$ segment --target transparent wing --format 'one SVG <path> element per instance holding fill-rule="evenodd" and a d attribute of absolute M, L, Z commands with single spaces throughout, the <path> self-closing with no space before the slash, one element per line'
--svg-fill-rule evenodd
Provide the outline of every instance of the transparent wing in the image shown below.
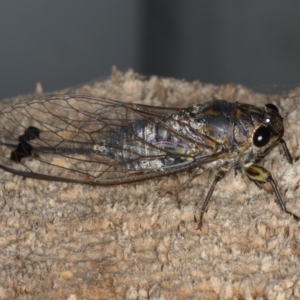
<path fill-rule="evenodd" d="M 166 124 L 171 115 L 178 112 L 180 108 L 168 108 L 126 103 L 103 98 L 84 95 L 71 95 L 69 96 L 51 96 L 14 105 L 0 109 L 0 169 L 24 176 L 47 180 L 85 183 L 99 185 L 121 184 L 139 181 L 182 171 L 200 164 L 205 164 L 218 159 L 218 155 L 203 154 L 193 157 L 185 154 L 185 149 L 193 142 Z M 171 143 L 167 141 L 156 143 L 154 137 L 138 130 L 133 129 L 133 124 L 141 124 L 145 121 L 153 131 L 159 129 L 178 138 L 178 143 Z M 166 158 L 172 158 L 172 163 L 158 167 L 153 161 L 157 162 Z M 147 166 L 142 168 L 137 168 L 140 162 Z"/>

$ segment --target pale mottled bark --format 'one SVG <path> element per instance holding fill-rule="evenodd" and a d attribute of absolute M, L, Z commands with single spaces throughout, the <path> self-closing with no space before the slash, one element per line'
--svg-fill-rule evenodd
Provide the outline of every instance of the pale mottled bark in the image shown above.
<path fill-rule="evenodd" d="M 2 172 L 0 176 L 0 229 L 0 299 L 11 299 L 19 297 L 25 299 L 224 299 L 257 297 L 273 299 L 280 294 L 286 299 L 293 293 L 300 298 L 299 225 L 290 216 L 282 212 L 276 202 L 274 195 L 261 190 L 232 171 L 217 186 L 205 218 L 202 231 L 197 231 L 193 216 L 198 216 L 197 201 L 201 204 L 214 174 L 207 173 L 198 177 L 179 195 L 181 204 L 180 210 L 175 197 L 167 193 L 185 182 L 189 175 L 185 174 L 124 186 L 102 187 L 50 182 L 27 179 Z M 227 99 L 259 104 L 275 101 L 284 114 L 292 112 L 285 120 L 286 132 L 285 137 L 293 157 L 299 156 L 299 119 L 300 107 L 295 101 L 276 96 L 271 99 L 249 91 L 240 85 L 217 86 L 195 82 L 191 83 L 174 79 L 152 77 L 146 80 L 130 71 L 123 75 L 115 70 L 106 81 L 92 83 L 75 90 L 84 93 L 90 93 L 124 101 L 140 102 L 152 105 L 188 106 L 197 102 L 213 99 Z M 263 165 L 272 172 L 287 203 L 287 207 L 296 214 L 300 214 L 299 190 L 300 162 L 296 161 L 293 166 L 288 165 L 279 146 L 263 161 Z M 8 99 L 6 103 L 12 103 L 13 99 Z M 23 101 L 21 97 L 13 101 Z"/>

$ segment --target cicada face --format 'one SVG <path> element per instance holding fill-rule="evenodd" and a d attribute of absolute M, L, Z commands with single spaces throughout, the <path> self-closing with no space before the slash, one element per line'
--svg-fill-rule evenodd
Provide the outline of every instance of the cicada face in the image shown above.
<path fill-rule="evenodd" d="M 284 132 L 283 119 L 279 113 L 277 107 L 271 104 L 267 104 L 266 106 L 260 109 L 256 108 L 251 110 L 247 107 L 242 115 L 242 112 L 239 125 L 249 126 L 249 144 L 252 145 L 251 151 L 246 152 L 251 154 L 250 157 L 252 156 L 252 160 L 258 158 L 262 158 L 273 148 L 280 142 L 283 136 Z M 249 121 L 249 115 L 252 118 Z M 249 159 L 247 157 L 246 161 Z"/>

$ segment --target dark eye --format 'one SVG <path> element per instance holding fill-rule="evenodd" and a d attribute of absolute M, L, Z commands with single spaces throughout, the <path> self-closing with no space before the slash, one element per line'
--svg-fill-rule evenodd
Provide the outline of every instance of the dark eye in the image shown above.
<path fill-rule="evenodd" d="M 266 145 L 269 141 L 270 139 L 271 133 L 269 128 L 265 127 L 261 126 L 263 127 L 259 127 L 255 132 L 253 136 L 253 141 L 254 145 L 258 147 L 262 147 Z"/>
<path fill-rule="evenodd" d="M 273 104 L 269 103 L 270 104 L 266 104 L 265 106 L 270 109 L 276 112 L 279 112 L 279 109 L 277 108 L 278 107 Z"/>

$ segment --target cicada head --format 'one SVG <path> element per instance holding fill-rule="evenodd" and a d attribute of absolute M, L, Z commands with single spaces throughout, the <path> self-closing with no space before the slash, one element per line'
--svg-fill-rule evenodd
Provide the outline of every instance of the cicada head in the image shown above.
<path fill-rule="evenodd" d="M 284 132 L 283 119 L 279 112 L 278 108 L 272 104 L 266 104 L 264 110 L 264 114 L 260 116 L 257 120 L 253 120 L 256 126 L 255 126 L 251 136 L 252 140 L 253 150 L 253 154 L 259 157 L 263 157 L 273 148 L 279 143 L 285 143 L 282 139 Z"/>

